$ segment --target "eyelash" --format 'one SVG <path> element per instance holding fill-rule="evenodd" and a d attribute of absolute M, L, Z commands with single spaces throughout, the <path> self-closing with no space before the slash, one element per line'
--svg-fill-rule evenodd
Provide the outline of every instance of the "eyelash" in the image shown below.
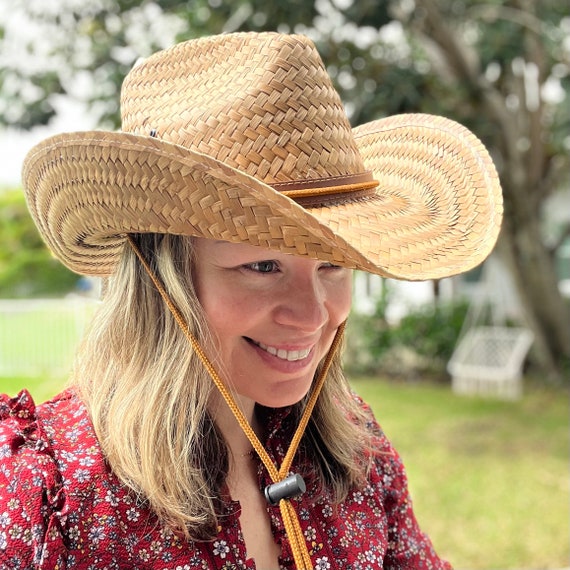
<path fill-rule="evenodd" d="M 278 262 L 271 260 L 263 260 L 265 261 L 252 262 L 243 266 L 244 269 L 251 271 L 255 273 L 264 274 L 271 274 L 276 272 L 279 270 L 279 266 Z M 332 269 L 330 270 L 340 269 L 340 266 L 328 263 L 324 263 L 322 267 L 324 269 Z M 261 271 L 259 266 L 269 265 L 270 263 L 272 267 L 270 271 Z"/>
<path fill-rule="evenodd" d="M 243 267 L 248 270 L 256 273 L 265 274 L 270 274 L 275 272 L 279 267 L 276 261 L 270 260 L 266 260 L 262 261 L 254 262 L 244 265 Z M 259 267 L 268 265 L 271 264 L 271 271 L 261 271 Z"/>

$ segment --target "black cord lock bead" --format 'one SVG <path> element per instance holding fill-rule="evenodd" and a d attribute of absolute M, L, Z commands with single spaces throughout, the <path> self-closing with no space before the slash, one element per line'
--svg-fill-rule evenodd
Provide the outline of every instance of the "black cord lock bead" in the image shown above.
<path fill-rule="evenodd" d="M 269 504 L 276 505 L 283 499 L 288 499 L 303 494 L 306 490 L 306 485 L 302 477 L 297 474 L 293 474 L 281 481 L 267 486 L 264 491 L 265 497 Z"/>

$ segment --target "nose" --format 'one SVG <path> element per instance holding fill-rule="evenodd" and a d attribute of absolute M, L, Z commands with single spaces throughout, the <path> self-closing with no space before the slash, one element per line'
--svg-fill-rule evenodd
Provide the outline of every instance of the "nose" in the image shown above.
<path fill-rule="evenodd" d="M 275 310 L 275 319 L 278 324 L 294 328 L 307 333 L 315 332 L 324 326 L 328 319 L 327 298 L 327 290 L 319 280 L 318 275 L 310 274 L 304 274 L 295 276 L 279 294 L 279 301 Z"/>

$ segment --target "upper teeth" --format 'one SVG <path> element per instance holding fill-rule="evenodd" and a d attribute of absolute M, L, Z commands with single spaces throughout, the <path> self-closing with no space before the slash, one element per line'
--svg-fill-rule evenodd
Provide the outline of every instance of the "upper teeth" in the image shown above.
<path fill-rule="evenodd" d="M 301 350 L 297 350 L 289 351 L 282 349 L 278 349 L 274 347 L 266 345 L 262 343 L 257 343 L 258 346 L 270 354 L 276 356 L 281 359 L 289 361 L 295 361 L 300 360 L 306 358 L 309 354 L 311 349 L 309 348 Z"/>

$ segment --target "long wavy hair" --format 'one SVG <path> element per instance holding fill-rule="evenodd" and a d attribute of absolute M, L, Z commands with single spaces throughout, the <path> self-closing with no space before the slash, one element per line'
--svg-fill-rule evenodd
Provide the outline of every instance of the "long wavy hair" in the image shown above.
<path fill-rule="evenodd" d="M 116 476 L 154 511 L 165 526 L 194 540 L 205 540 L 215 536 L 223 486 L 229 469 L 229 452 L 225 442 L 208 412 L 208 404 L 215 386 L 132 249 L 127 245 L 117 269 L 106 285 L 103 301 L 78 352 L 72 382 L 90 413 L 103 453 Z M 317 477 L 337 501 L 341 501 L 352 487 L 365 482 L 369 452 L 363 413 L 353 397 L 337 354 L 331 367 L 300 448 L 305 458 L 312 458 Z M 167 235 L 141 234 L 134 237 L 141 251 L 202 346 L 215 346 L 193 286 L 193 243 L 191 238 Z M 293 406 L 292 418 L 301 417 L 305 399 Z"/>

